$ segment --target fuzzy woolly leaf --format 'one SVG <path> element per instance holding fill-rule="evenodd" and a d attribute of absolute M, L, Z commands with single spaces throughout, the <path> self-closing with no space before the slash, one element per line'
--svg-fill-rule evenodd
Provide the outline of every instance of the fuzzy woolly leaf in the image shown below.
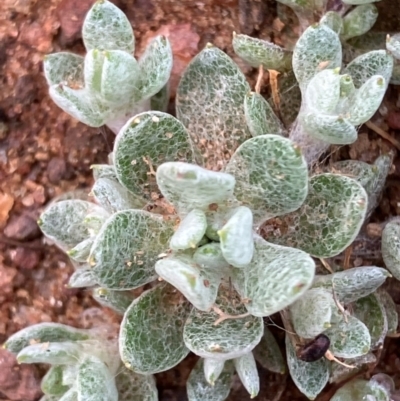
<path fill-rule="evenodd" d="M 219 280 L 214 278 L 204 269 L 199 269 L 190 258 L 186 259 L 174 257 L 169 257 L 158 261 L 155 266 L 155 270 L 163 279 L 171 284 L 179 290 L 193 305 L 196 308 L 203 311 L 207 311 L 216 300 L 219 284 Z"/>
<path fill-rule="evenodd" d="M 321 64 L 323 62 L 323 68 L 327 68 L 332 69 L 341 67 L 342 57 L 342 47 L 338 35 L 332 30 L 327 25 L 311 25 L 306 29 L 297 42 L 293 54 L 293 69 L 300 86 L 304 90 L 308 83 L 315 74 L 322 69 Z"/>
<path fill-rule="evenodd" d="M 43 378 L 41 382 L 41 389 L 45 394 L 52 395 L 56 395 L 60 396 L 68 390 L 68 386 L 63 384 L 63 366 L 57 365 L 59 366 L 52 366 L 48 371 Z"/>
<path fill-rule="evenodd" d="M 234 359 L 234 364 L 237 372 L 242 383 L 250 395 L 250 398 L 254 398 L 258 395 L 260 386 L 260 382 L 256 364 L 252 351 L 240 357 Z"/>
<path fill-rule="evenodd" d="M 170 243 L 170 248 L 176 251 L 188 249 L 192 248 L 196 248 L 197 244 L 200 242 L 204 235 L 207 227 L 207 223 L 206 216 L 203 211 L 194 209 L 181 221 L 179 226 L 177 230 L 171 238 Z"/>
<path fill-rule="evenodd" d="M 115 380 L 113 376 L 104 362 L 93 356 L 86 356 L 78 368 L 77 382 L 78 401 L 119 401 L 118 392 L 116 387 Z"/>
<path fill-rule="evenodd" d="M 385 80 L 386 84 L 388 84 L 392 75 L 393 65 L 393 57 L 384 50 L 376 50 L 361 55 L 356 58 L 350 63 L 347 66 L 344 71 L 344 74 L 349 74 L 353 79 L 354 84 L 356 88 L 360 88 L 368 79 L 375 75 L 381 75 Z"/>
<path fill-rule="evenodd" d="M 325 331 L 325 330 L 331 326 L 331 322 L 334 304 L 332 293 L 322 288 L 315 288 L 309 290 L 298 300 L 290 306 L 290 311 L 293 325 L 296 332 L 301 338 L 313 338 Z"/>
<path fill-rule="evenodd" d="M 150 375 L 139 375 L 123 367 L 121 367 L 115 379 L 118 392 L 118 401 L 158 401 L 158 393 L 154 376 Z"/>
<path fill-rule="evenodd" d="M 96 279 L 93 273 L 90 269 L 79 269 L 74 272 L 70 277 L 67 286 L 69 288 L 76 288 L 91 287 L 97 284 Z"/>
<path fill-rule="evenodd" d="M 163 36 L 158 36 L 152 40 L 139 60 L 140 78 L 138 85 L 140 95 L 140 99 L 147 99 L 157 94 L 168 82 L 172 68 L 173 62 L 173 56 L 170 42 Z"/>
<path fill-rule="evenodd" d="M 275 338 L 271 332 L 267 327 L 264 327 L 264 333 L 259 344 L 253 349 L 254 356 L 256 360 L 263 368 L 275 373 L 284 374 L 286 371 L 286 365 L 283 358 L 282 353 L 278 344 Z"/>
<path fill-rule="evenodd" d="M 371 338 L 371 349 L 373 350 L 382 345 L 388 331 L 388 324 L 383 304 L 380 301 L 377 295 L 373 293 L 365 297 L 359 299 L 353 303 L 353 315 L 365 324 L 369 331 Z"/>
<path fill-rule="evenodd" d="M 253 216 L 251 211 L 248 207 L 241 206 L 234 210 L 228 221 L 218 232 L 222 253 L 226 261 L 230 264 L 238 268 L 247 266 L 250 262 L 253 256 L 254 251 L 253 230 Z"/>
<path fill-rule="evenodd" d="M 261 318 L 253 316 L 248 316 L 241 318 L 227 319 L 215 325 L 219 316 L 215 311 L 203 312 L 194 308 L 185 324 L 183 336 L 186 346 L 197 355 L 206 358 L 211 358 L 217 360 L 226 360 L 236 358 L 249 352 L 257 345 L 261 338 L 263 331 L 263 322 Z M 216 301 L 217 307 L 225 313 L 229 315 L 241 315 L 246 313 L 245 307 L 240 303 L 240 299 L 234 295 L 236 303 L 222 295 L 230 296 L 227 289 L 221 288 L 219 296 Z"/>
<path fill-rule="evenodd" d="M 250 92 L 245 96 L 244 103 L 244 107 L 246 122 L 253 137 L 261 135 L 272 134 L 283 135 L 284 131 L 282 124 L 275 114 L 272 108 L 263 96 L 255 92 Z"/>
<path fill-rule="evenodd" d="M 384 261 L 387 268 L 393 275 L 397 280 L 400 280 L 400 221 L 393 221 L 388 223 L 387 223 L 382 233 L 382 256 Z"/>
<path fill-rule="evenodd" d="M 363 266 L 346 270 L 341 272 L 337 272 L 333 274 L 316 276 L 313 285 L 315 287 L 324 287 L 332 290 L 332 282 L 335 293 L 340 302 L 347 304 L 355 301 L 360 298 L 367 296 L 372 293 L 383 284 L 386 279 L 390 275 L 385 269 L 374 266 Z"/>
<path fill-rule="evenodd" d="M 234 371 L 233 364 L 229 362 L 224 364 L 225 366 L 218 380 L 213 387 L 205 379 L 203 371 L 203 360 L 199 359 L 189 376 L 187 383 L 187 389 L 188 401 L 223 401 L 228 397 L 232 384 Z"/>
<path fill-rule="evenodd" d="M 154 265 L 159 255 L 167 250 L 169 239 L 173 232 L 172 228 L 161 216 L 139 210 L 127 210 L 116 213 L 109 218 L 103 226 L 94 242 L 89 259 L 93 273 L 100 285 L 109 289 L 132 289 L 143 285 L 153 280 L 157 277 L 154 269 Z"/>
<path fill-rule="evenodd" d="M 304 252 L 297 249 L 285 247 L 269 243 L 259 237 L 255 237 L 255 250 L 253 258 L 250 264 L 244 269 L 235 269 L 234 278 L 234 284 L 242 298 L 250 299 L 250 302 L 245 305 L 247 310 L 254 316 L 268 316 L 281 310 L 300 298 L 311 285 L 314 277 L 315 265 L 311 257 Z"/>
<path fill-rule="evenodd" d="M 24 348 L 28 346 L 33 342 L 37 343 L 58 342 L 72 342 L 90 339 L 88 333 L 84 330 L 77 329 L 69 326 L 57 323 L 40 323 L 21 330 L 10 337 L 4 344 L 4 348 L 15 354 L 19 353 Z"/>
<path fill-rule="evenodd" d="M 371 4 L 364 4 L 356 7 L 344 16 L 343 21 L 343 28 L 341 34 L 341 38 L 345 41 L 353 37 L 362 35 L 369 31 L 375 23 L 377 19 L 378 15 L 378 11 L 375 5 Z"/>
<path fill-rule="evenodd" d="M 134 299 L 135 298 L 133 294 L 129 292 L 125 291 L 116 291 L 110 290 L 103 288 L 95 288 L 92 294 L 94 299 L 99 303 L 104 306 L 108 307 L 120 314 L 123 315 Z"/>
<path fill-rule="evenodd" d="M 187 132 L 183 125 L 174 117 L 165 113 L 152 111 L 139 114 L 129 120 L 116 137 L 114 148 L 114 162 L 118 180 L 130 191 L 147 199 L 151 199 L 151 194 L 159 191 L 152 175 L 163 162 L 176 161 L 192 162 L 194 158 L 192 146 Z"/>
<path fill-rule="evenodd" d="M 182 333 L 185 322 L 191 309 L 191 305 L 171 286 L 167 284 L 162 284 L 143 293 L 139 298 L 135 299 L 124 315 L 120 330 L 119 345 L 121 358 L 126 367 L 138 373 L 151 374 L 167 370 L 178 364 L 189 352 L 182 340 Z"/>
<path fill-rule="evenodd" d="M 331 257 L 340 253 L 354 240 L 360 229 L 365 217 L 367 208 L 367 194 L 360 184 L 348 177 L 331 174 L 321 174 L 310 178 L 308 196 L 299 210 L 286 217 L 290 223 L 291 229 L 278 238 L 268 238 L 270 241 L 298 248 L 316 257 L 325 258 Z"/>
<path fill-rule="evenodd" d="M 225 363 L 225 361 L 218 360 L 209 358 L 204 358 L 203 360 L 204 372 L 204 376 L 208 384 L 212 385 L 213 387 L 224 369 Z"/>
<path fill-rule="evenodd" d="M 98 0 L 89 11 L 84 21 L 82 31 L 82 35 L 85 47 L 88 51 L 92 49 L 105 50 L 123 50 L 132 54 L 134 51 L 134 36 L 131 24 L 123 12 L 112 3 L 106 0 Z"/>
<path fill-rule="evenodd" d="M 291 69 L 291 65 L 292 53 L 271 42 L 241 34 L 234 33 L 232 43 L 235 53 L 253 67 L 258 68 L 261 64 L 265 70 L 287 71 Z"/>
<path fill-rule="evenodd" d="M 365 380 L 355 379 L 345 384 L 338 389 L 330 401 L 348 401 L 361 400 L 388 401 L 390 400 L 390 396 L 386 390 L 381 386 L 374 383 L 369 382 Z"/>
<path fill-rule="evenodd" d="M 306 162 L 298 148 L 288 139 L 274 135 L 262 135 L 249 140 L 239 147 L 229 162 L 225 172 L 232 174 L 236 180 L 234 193 L 237 199 L 252 210 L 254 217 L 255 224 L 259 224 L 270 218 L 288 213 L 300 207 L 307 195 L 308 185 L 308 171 Z"/>
<path fill-rule="evenodd" d="M 347 316 L 348 323 L 343 320 L 336 325 L 325 331 L 324 333 L 330 340 L 330 350 L 336 357 L 347 358 L 356 358 L 369 352 L 371 347 L 371 337 L 368 328 L 358 319 L 352 316 Z"/>
<path fill-rule="evenodd" d="M 225 173 L 210 171 L 196 165 L 179 162 L 169 162 L 161 165 L 157 170 L 157 183 L 161 192 L 168 201 L 173 204 L 179 213 L 185 214 L 193 209 L 197 209 L 205 211 L 209 209 L 209 205 L 215 204 L 225 203 L 232 195 L 235 184 L 235 178 L 231 175 Z"/>
<path fill-rule="evenodd" d="M 45 77 L 49 86 L 65 83 L 65 84 L 72 83 L 83 86 L 84 80 L 83 76 L 84 58 L 79 55 L 67 52 L 60 52 L 45 56 L 43 66 Z"/>
<path fill-rule="evenodd" d="M 183 74 L 177 90 L 176 103 L 176 111 L 178 119 L 183 123 L 190 133 L 193 141 L 204 158 L 205 167 L 218 170 L 224 167 L 227 161 L 239 145 L 251 136 L 246 125 L 243 102 L 246 94 L 251 90 L 243 74 L 230 57 L 216 47 L 209 45 L 198 54 L 189 64 Z"/>
<path fill-rule="evenodd" d="M 288 368 L 291 376 L 298 389 L 311 400 L 315 399 L 316 397 L 323 389 L 328 382 L 329 378 L 329 365 L 326 359 L 322 358 L 315 362 L 305 362 L 297 358 L 296 351 L 287 334 L 286 337 L 286 348 Z"/>

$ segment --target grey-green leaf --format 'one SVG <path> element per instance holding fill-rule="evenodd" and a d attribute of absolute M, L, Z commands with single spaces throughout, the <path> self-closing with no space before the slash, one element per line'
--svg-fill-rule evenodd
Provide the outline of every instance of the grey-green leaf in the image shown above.
<path fill-rule="evenodd" d="M 252 352 L 249 353 L 234 359 L 234 364 L 237 372 L 242 383 L 247 391 L 250 395 L 250 398 L 254 398 L 258 395 L 260 387 L 260 381 L 255 360 Z"/>
<path fill-rule="evenodd" d="M 397 280 L 400 280 L 400 221 L 395 220 L 387 223 L 382 233 L 382 256 L 384 261 L 387 268 L 393 275 Z"/>
<path fill-rule="evenodd" d="M 67 52 L 60 52 L 45 56 L 43 66 L 45 77 L 49 86 L 65 83 L 74 84 L 82 86 L 84 82 L 83 75 L 84 58 L 79 55 Z"/>
<path fill-rule="evenodd" d="M 92 293 L 93 297 L 96 301 L 102 305 L 110 308 L 122 315 L 124 314 L 134 299 L 135 298 L 133 294 L 127 291 L 118 291 L 110 290 L 103 288 L 95 288 Z"/>
<path fill-rule="evenodd" d="M 378 10 L 375 5 L 371 4 L 363 4 L 356 7 L 344 16 L 343 21 L 343 28 L 341 34 L 341 38 L 345 41 L 356 36 L 360 36 L 364 34 L 370 30 L 375 23 L 377 19 L 378 15 Z"/>
<path fill-rule="evenodd" d="M 68 386 L 63 384 L 63 366 L 59 365 L 51 367 L 43 378 L 41 382 L 41 389 L 45 394 L 61 396 L 63 394 L 68 390 Z"/>

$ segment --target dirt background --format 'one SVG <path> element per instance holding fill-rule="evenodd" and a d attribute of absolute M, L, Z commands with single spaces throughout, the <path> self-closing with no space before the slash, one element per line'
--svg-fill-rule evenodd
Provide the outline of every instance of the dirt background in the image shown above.
<path fill-rule="evenodd" d="M 43 55 L 57 51 L 66 50 L 84 54 L 80 32 L 83 18 L 94 0 L 1 0 L 0 8 L 0 342 L 22 328 L 40 322 L 58 322 L 86 328 L 103 322 L 117 327 L 119 318 L 108 309 L 99 307 L 87 291 L 68 289 L 64 286 L 73 270 L 66 257 L 54 247 L 46 244 L 36 223 L 41 210 L 51 199 L 69 190 L 89 188 L 92 183 L 90 164 L 105 162 L 113 143 L 113 135 L 103 130 L 93 129 L 77 122 L 57 108 L 49 98 L 42 70 Z M 289 23 L 296 20 L 288 11 L 284 23 L 277 18 L 276 3 L 272 0 L 115 0 L 131 20 L 137 40 L 137 53 L 141 52 L 148 40 L 158 33 L 166 34 L 172 42 L 175 60 L 171 85 L 176 86 L 182 70 L 193 56 L 209 41 L 235 58 L 254 86 L 255 72 L 233 55 L 231 44 L 232 31 L 274 40 L 279 44 L 290 41 L 297 28 Z M 45 368 L 26 365 L 17 366 L 13 356 L 1 349 L 0 354 L 0 400 L 33 401 L 40 397 L 40 380 Z M 364 254 L 352 255 L 352 264 L 357 257 L 379 265 L 379 223 L 400 212 L 400 160 L 397 154 L 381 200 L 370 222 L 375 223 L 366 227 Z M 357 143 L 337 151 L 335 158 L 350 158 L 373 162 L 380 153 L 394 147 L 375 133 L 362 126 Z M 196 359 L 191 355 L 175 369 L 157 376 L 161 401 L 186 400 L 185 381 Z M 260 370 L 261 392 L 256 399 L 270 401 L 304 400 L 289 378 Z M 400 140 L 400 105 L 399 88 L 391 87 L 384 103 L 373 121 L 392 136 Z M 400 351 L 397 340 L 387 340 L 376 371 L 388 372 L 400 383 Z M 375 29 L 392 32 L 400 29 L 400 1 L 384 0 L 378 4 L 381 15 Z M 228 400 L 239 401 L 250 399 L 237 379 Z M 388 286 L 396 301 L 400 305 L 400 293 L 397 282 L 391 281 Z M 336 388 L 329 385 L 317 400 L 328 400 Z M 274 330 L 279 339 L 283 338 L 282 331 Z M 263 92 L 268 93 L 268 81 Z"/>

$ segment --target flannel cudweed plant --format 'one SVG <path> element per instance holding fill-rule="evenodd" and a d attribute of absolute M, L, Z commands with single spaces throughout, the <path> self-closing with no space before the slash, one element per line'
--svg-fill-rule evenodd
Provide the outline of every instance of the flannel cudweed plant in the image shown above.
<path fill-rule="evenodd" d="M 397 313 L 391 297 L 379 288 L 390 274 L 377 266 L 364 266 L 327 275 L 315 275 L 315 258 L 325 259 L 338 255 L 351 244 L 376 204 L 391 163 L 391 155 L 383 155 L 372 165 L 355 161 L 338 162 L 321 174 L 310 174 L 309 166 L 330 143 L 350 143 L 356 139 L 356 126 L 369 119 L 378 107 L 391 75 L 392 58 L 384 52 L 371 52 L 350 63 L 341 76 L 340 20 L 327 16 L 321 23 L 305 30 L 292 54 L 276 46 L 241 35 L 234 35 L 234 50 L 254 66 L 288 71 L 292 65 L 303 96 L 299 116 L 289 135 L 269 104 L 257 91 L 253 92 L 237 65 L 221 50 L 210 44 L 192 60 L 181 78 L 176 98 L 177 118 L 160 111 L 144 111 L 129 119 L 118 133 L 109 164 L 93 166 L 95 182 L 91 192 L 94 202 L 81 199 L 61 200 L 50 205 L 38 221 L 44 234 L 69 255 L 76 269 L 69 282 L 69 287 L 92 287 L 95 299 L 123 315 L 118 344 L 123 367 L 107 362 L 108 342 L 95 353 L 84 343 L 96 340 L 49 335 L 34 326 L 14 335 L 29 338 L 20 346 L 10 350 L 24 355 L 33 340 L 58 351 L 61 344 L 67 343 L 66 359 L 45 359 L 46 347 L 40 346 L 31 362 L 47 362 L 55 365 L 45 382 L 61 384 L 64 395 L 51 389 L 46 399 L 87 401 L 97 394 L 91 393 L 92 383 L 100 377 L 110 378 L 102 381 L 102 398 L 107 401 L 153 399 L 157 397 L 152 375 L 174 367 L 191 351 L 201 357 L 188 378 L 187 389 L 189 401 L 223 400 L 228 396 L 235 370 L 252 398 L 257 395 L 260 385 L 255 361 L 273 372 L 284 373 L 286 369 L 278 344 L 262 319 L 280 311 L 288 334 L 286 340 L 287 362 L 291 376 L 300 390 L 313 400 L 328 382 L 342 379 L 352 370 L 374 361 L 373 350 L 380 346 L 386 335 L 396 333 Z M 92 35 L 87 49 L 99 46 L 99 37 L 91 19 L 99 9 L 100 27 L 107 26 L 109 10 L 125 23 L 119 11 L 107 2 L 97 2 L 87 17 L 84 30 Z M 103 99 L 102 85 L 106 70 L 101 68 L 92 83 L 101 82 L 95 100 Z M 126 30 L 113 32 L 113 41 L 119 44 L 126 37 Z M 94 378 L 77 374 L 88 363 Z M 131 291 L 146 285 L 147 289 L 136 299 Z M 115 379 L 118 369 L 123 371 L 123 386 Z M 318 353 L 309 354 L 313 341 L 319 344 Z M 346 395 L 335 394 L 335 401 L 347 400 Z M 128 398 L 130 385 L 136 389 Z M 115 82 L 111 79 L 110 93 Z"/>

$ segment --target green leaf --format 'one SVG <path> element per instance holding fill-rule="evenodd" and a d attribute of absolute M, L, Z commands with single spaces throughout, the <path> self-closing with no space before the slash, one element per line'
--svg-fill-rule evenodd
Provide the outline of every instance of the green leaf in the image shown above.
<path fill-rule="evenodd" d="M 291 65 L 292 53 L 271 42 L 241 34 L 234 33 L 232 43 L 235 53 L 253 67 L 258 68 L 261 64 L 265 70 L 274 70 L 282 72 L 290 70 L 292 66 Z"/>
<path fill-rule="evenodd" d="M 397 309 L 396 305 L 391 297 L 387 291 L 380 289 L 377 294 L 380 303 L 384 308 L 387 320 L 388 331 L 387 334 L 392 335 L 397 334 L 398 321 L 399 321 Z"/>
<path fill-rule="evenodd" d="M 214 270 L 217 275 L 219 272 L 223 276 L 222 272 L 229 267 L 229 263 L 225 259 L 222 253 L 221 246 L 215 242 L 211 242 L 198 248 L 197 249 L 193 256 L 193 261 L 201 267 L 201 268 L 205 268 L 209 271 Z"/>
<path fill-rule="evenodd" d="M 386 390 L 382 386 L 360 379 L 356 379 L 348 382 L 338 389 L 330 401 L 346 401 L 363 400 L 367 400 L 372 399 L 378 401 L 390 401 L 390 396 Z"/>
<path fill-rule="evenodd" d="M 135 298 L 133 294 L 127 291 L 118 291 L 110 290 L 103 288 L 95 288 L 92 294 L 94 299 L 103 306 L 109 307 L 118 313 L 123 315 L 134 299 Z"/>
<path fill-rule="evenodd" d="M 330 372 L 329 371 L 329 365 L 326 359 L 322 358 L 315 362 L 306 362 L 297 358 L 296 351 L 291 342 L 288 335 L 286 335 L 286 349 L 288 366 L 292 379 L 297 387 L 305 396 L 311 400 L 315 399 L 319 393 L 323 390 L 329 379 Z"/>
<path fill-rule="evenodd" d="M 371 4 L 362 4 L 364 5 L 359 5 L 352 10 L 343 17 L 343 29 L 341 33 L 341 39 L 345 41 L 353 37 L 362 35 L 369 31 L 375 23 L 377 19 L 378 15 L 378 10 L 375 5 Z"/>
<path fill-rule="evenodd" d="M 400 222 L 396 220 L 387 223 L 382 233 L 382 256 L 385 264 L 387 268 L 393 275 L 397 280 L 400 280 Z"/>
<path fill-rule="evenodd" d="M 140 75 L 140 79 L 138 84 L 140 96 L 140 99 L 147 99 L 157 94 L 168 82 L 172 68 L 173 62 L 173 56 L 170 42 L 163 36 L 158 36 L 152 40 L 145 50 L 139 61 Z"/>
<path fill-rule="evenodd" d="M 263 331 L 263 322 L 261 318 L 250 315 L 242 318 L 227 319 L 221 322 L 218 322 L 219 315 L 213 310 L 209 312 L 203 312 L 193 308 L 185 324 L 183 336 L 186 346 L 194 353 L 204 358 L 211 358 L 217 360 L 226 360 L 236 358 L 249 352 L 257 345 L 261 338 Z M 238 297 L 234 292 L 231 295 L 229 289 L 221 288 L 215 304 L 220 310 L 226 314 L 235 316 L 245 314 L 246 310 Z"/>
<path fill-rule="evenodd" d="M 321 174 L 310 178 L 308 196 L 299 210 L 286 217 L 290 223 L 291 229 L 278 238 L 267 237 L 269 241 L 298 248 L 316 257 L 325 258 L 337 255 L 353 242 L 359 231 L 364 220 L 367 208 L 367 194 L 360 184 L 348 177 L 331 174 Z"/>
<path fill-rule="evenodd" d="M 375 75 L 383 76 L 387 85 L 392 75 L 393 65 L 393 57 L 384 50 L 375 50 L 361 55 L 356 58 L 350 63 L 347 66 L 344 71 L 344 74 L 349 74 L 353 79 L 355 87 L 359 88 L 370 78 Z"/>
<path fill-rule="evenodd" d="M 73 341 L 80 341 L 89 339 L 88 333 L 84 330 L 77 329 L 73 327 L 57 323 L 40 323 L 21 330 L 10 337 L 4 344 L 4 348 L 15 354 L 19 353 L 24 348 L 28 346 L 33 342 L 37 344 L 38 343 Z"/>
<path fill-rule="evenodd" d="M 282 353 L 278 344 L 275 338 L 271 332 L 267 327 L 264 327 L 264 333 L 259 344 L 253 349 L 254 356 L 256 360 L 263 368 L 275 373 L 283 374 L 286 373 L 286 365 L 283 358 Z"/>
<path fill-rule="evenodd" d="M 348 323 L 344 319 L 323 333 L 330 339 L 330 350 L 336 357 L 345 358 L 354 358 L 368 353 L 371 348 L 371 337 L 368 328 L 358 318 L 351 316 L 347 316 Z"/>
<path fill-rule="evenodd" d="M 79 344 L 72 342 L 52 342 L 47 344 L 40 343 L 29 345 L 24 348 L 18 353 L 17 358 L 18 363 L 41 363 L 61 365 L 68 365 L 77 363 L 82 350 L 81 346 Z"/>
<path fill-rule="evenodd" d="M 93 356 L 86 356 L 83 360 L 78 369 L 77 381 L 78 401 L 118 401 L 119 399 L 114 377 L 109 370 L 104 362 Z"/>
<path fill-rule="evenodd" d="M 339 301 L 346 304 L 351 303 L 360 298 L 367 296 L 372 293 L 384 283 L 386 279 L 390 275 L 385 269 L 374 266 L 363 266 L 361 267 L 357 267 L 333 274 L 316 276 L 313 285 L 315 287 L 324 287 L 331 290 L 333 285 L 335 293 Z"/>
<path fill-rule="evenodd" d="M 82 56 L 67 52 L 60 52 L 44 56 L 43 68 L 45 77 L 49 86 L 65 83 L 75 84 L 83 87 L 84 81 L 83 75 L 84 59 Z"/>
<path fill-rule="evenodd" d="M 321 64 L 323 62 L 323 68 L 327 68 L 332 69 L 341 67 L 342 57 L 342 47 L 338 35 L 327 26 L 321 24 L 309 26 L 300 37 L 295 46 L 293 54 L 293 69 L 302 91 L 306 88 L 309 82 L 316 73 L 322 69 Z"/>
<path fill-rule="evenodd" d="M 139 210 L 127 210 L 116 213 L 109 218 L 101 229 L 94 242 L 89 259 L 93 273 L 98 283 L 105 288 L 121 290 L 137 288 L 153 280 L 157 277 L 154 269 L 154 265 L 160 254 L 168 250 L 168 243 L 173 231 L 172 226 L 163 220 L 162 216 Z"/>
<path fill-rule="evenodd" d="M 76 288 L 91 287 L 97 284 L 96 279 L 92 271 L 88 269 L 79 269 L 74 272 L 70 277 L 67 286 L 69 288 Z"/>
<path fill-rule="evenodd" d="M 195 308 L 206 312 L 216 300 L 220 280 L 216 279 L 204 269 L 200 269 L 195 265 L 194 261 L 188 258 L 169 257 L 158 261 L 155 266 L 155 270 L 163 279 L 171 284 L 179 290 Z"/>
<path fill-rule="evenodd" d="M 175 208 L 180 214 L 187 214 L 191 209 L 209 210 L 209 206 L 213 204 L 222 204 L 232 197 L 235 181 L 233 176 L 225 173 L 210 171 L 196 165 L 179 162 L 170 162 L 162 164 L 158 169 L 156 177 L 158 186 L 161 192 L 164 196 Z"/>
<path fill-rule="evenodd" d="M 218 232 L 220 240 L 220 245 L 223 256 L 228 263 L 238 268 L 247 266 L 251 262 L 254 251 L 253 228 L 253 216 L 251 210 L 243 205 L 232 211 L 231 215 L 225 225 Z"/>
<path fill-rule="evenodd" d="M 43 378 L 41 382 L 41 389 L 45 394 L 59 396 L 63 395 L 68 389 L 68 386 L 63 384 L 63 366 L 57 365 L 59 366 L 52 366 Z"/>
<path fill-rule="evenodd" d="M 238 375 L 242 383 L 247 391 L 250 395 L 250 398 L 254 398 L 258 395 L 260 387 L 260 382 L 255 359 L 252 352 L 250 352 L 242 356 L 234 359 L 234 364 Z"/>
<path fill-rule="evenodd" d="M 215 384 L 224 369 L 225 365 L 225 361 L 209 358 L 204 358 L 203 360 L 204 372 L 204 376 L 208 384 L 212 385 L 210 386 L 215 386 Z"/>
<path fill-rule="evenodd" d="M 185 322 L 191 309 L 190 304 L 170 285 L 162 284 L 145 292 L 131 304 L 124 316 L 121 326 L 119 340 L 119 345 L 121 358 L 126 367 L 138 373 L 151 374 L 167 370 L 178 364 L 189 352 L 182 339 L 182 333 Z"/>
<path fill-rule="evenodd" d="M 200 242 L 204 235 L 207 227 L 207 222 L 206 217 L 203 211 L 194 209 L 188 213 L 188 214 L 180 223 L 179 227 L 171 238 L 170 243 L 170 248 L 175 251 L 188 249 L 192 248 L 196 248 L 197 244 Z"/>
<path fill-rule="evenodd" d="M 281 122 L 275 114 L 269 103 L 259 94 L 255 92 L 249 92 L 244 99 L 244 107 L 246 122 L 253 137 L 261 135 L 271 134 L 284 135 L 284 129 Z"/>
<path fill-rule="evenodd" d="M 92 49 L 105 50 L 123 50 L 132 54 L 134 51 L 134 36 L 131 24 L 123 12 L 112 3 L 106 0 L 98 0 L 89 11 L 84 21 L 82 31 L 82 35 L 85 47 L 88 51 Z"/>
<path fill-rule="evenodd" d="M 262 135 L 249 140 L 239 147 L 229 162 L 225 172 L 232 174 L 237 179 L 234 193 L 237 199 L 252 210 L 254 217 L 255 224 L 259 224 L 270 218 L 288 213 L 300 207 L 307 195 L 308 185 L 308 172 L 307 165 L 299 149 L 288 139 L 274 135 Z"/>
<path fill-rule="evenodd" d="M 183 125 L 174 117 L 165 113 L 151 111 L 139 114 L 128 121 L 116 137 L 114 148 L 114 162 L 118 179 L 129 191 L 150 200 L 152 193 L 158 190 L 153 174 L 163 162 L 178 161 L 191 162 L 195 159 L 191 142 L 187 132 Z"/>
<path fill-rule="evenodd" d="M 119 211 L 130 209 L 142 209 L 146 202 L 138 196 L 136 196 L 130 192 L 122 185 L 109 178 L 98 178 L 95 182 L 91 192 L 94 196 L 98 204 L 111 213 L 115 213 Z"/>
<path fill-rule="evenodd" d="M 309 290 L 298 300 L 290 306 L 291 319 L 295 330 L 298 335 L 303 338 L 313 338 L 320 334 L 330 327 L 333 313 L 333 308 L 335 308 L 334 301 L 332 294 L 323 288 L 315 288 Z"/>
<path fill-rule="evenodd" d="M 141 375 L 131 371 L 122 366 L 119 371 L 115 379 L 119 397 L 117 401 L 158 401 L 158 393 L 154 376 L 152 375 Z"/>
<path fill-rule="evenodd" d="M 302 296 L 311 285 L 314 277 L 315 265 L 311 257 L 305 253 L 297 249 L 285 247 L 269 243 L 264 240 L 260 237 L 255 237 L 255 252 L 251 263 L 244 269 L 235 269 L 234 276 L 234 284 L 242 298 L 250 300 L 245 306 L 252 315 L 261 317 L 271 315 L 285 308 Z"/>
<path fill-rule="evenodd" d="M 214 386 L 210 385 L 205 379 L 203 371 L 203 360 L 199 359 L 189 376 L 187 383 L 187 389 L 188 401 L 223 401 L 228 397 L 233 380 L 234 369 L 233 364 L 229 362 L 225 364 L 224 370 L 222 372 L 219 379 Z"/>
<path fill-rule="evenodd" d="M 320 25 L 325 25 L 339 35 L 340 35 L 341 32 L 343 28 L 343 20 L 341 16 L 338 12 L 333 11 L 329 11 L 324 14 L 320 20 Z"/>
<path fill-rule="evenodd" d="M 385 309 L 383 305 L 380 301 L 377 295 L 373 293 L 365 297 L 359 299 L 352 304 L 353 312 L 354 316 L 365 324 L 369 331 L 371 338 L 371 348 L 372 350 L 376 349 L 383 344 L 383 343 L 388 331 L 388 322 L 386 316 Z"/>
<path fill-rule="evenodd" d="M 228 55 L 209 44 L 205 49 L 200 52 L 189 64 L 183 74 L 177 90 L 176 103 L 176 111 L 178 119 L 183 123 L 188 130 L 196 146 L 204 158 L 205 167 L 219 170 L 224 167 L 230 157 L 239 145 L 251 136 L 246 124 L 244 110 L 244 98 L 251 89 L 245 77 L 238 67 Z"/>

